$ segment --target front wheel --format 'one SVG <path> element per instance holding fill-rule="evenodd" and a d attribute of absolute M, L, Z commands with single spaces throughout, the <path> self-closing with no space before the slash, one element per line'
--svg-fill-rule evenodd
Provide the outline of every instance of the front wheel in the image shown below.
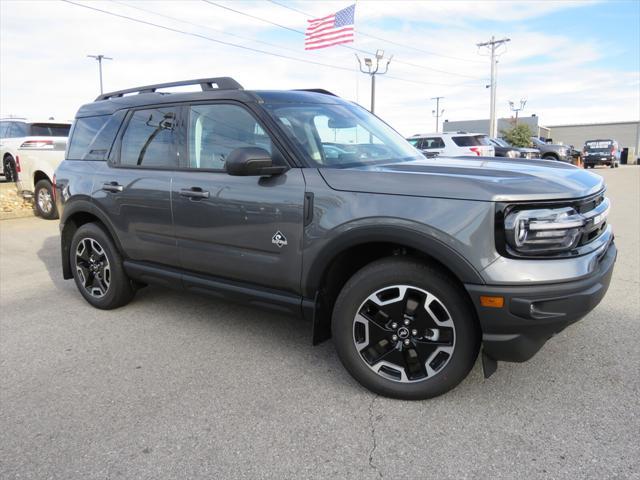
<path fill-rule="evenodd" d="M 135 291 L 131 281 L 126 274 L 124 270 L 122 259 L 109 234 L 100 226 L 94 223 L 88 223 L 78 228 L 73 237 L 70 250 L 70 261 L 76 286 L 84 298 L 93 306 L 100 309 L 113 309 L 127 304 L 133 297 Z"/>
<path fill-rule="evenodd" d="M 345 285 L 335 304 L 332 321 L 333 338 L 339 358 L 353 377 L 368 389 L 385 396 L 404 399 L 424 399 L 443 394 L 458 385 L 467 375 L 476 360 L 480 344 L 480 333 L 474 312 L 469 300 L 456 283 L 444 273 L 420 262 L 405 258 L 386 258 L 372 263 L 357 272 Z"/>
<path fill-rule="evenodd" d="M 54 201 L 53 188 L 52 184 L 47 180 L 43 179 L 36 183 L 34 195 L 35 197 L 35 208 L 39 216 L 46 219 L 54 219 L 58 218 L 58 212 Z"/>

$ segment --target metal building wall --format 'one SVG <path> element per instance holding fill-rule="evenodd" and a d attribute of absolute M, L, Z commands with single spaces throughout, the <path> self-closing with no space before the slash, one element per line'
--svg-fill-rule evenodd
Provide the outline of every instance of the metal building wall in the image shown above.
<path fill-rule="evenodd" d="M 562 125 L 550 126 L 551 136 L 554 142 L 560 141 L 566 144 L 574 145 L 578 149 L 582 148 L 586 140 L 597 139 L 614 139 L 618 141 L 621 148 L 634 148 L 637 154 L 640 150 L 640 122 L 617 122 L 613 123 Z"/>

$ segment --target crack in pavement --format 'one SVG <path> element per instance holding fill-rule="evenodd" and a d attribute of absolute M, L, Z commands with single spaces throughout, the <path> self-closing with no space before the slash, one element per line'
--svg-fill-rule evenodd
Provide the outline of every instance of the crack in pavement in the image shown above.
<path fill-rule="evenodd" d="M 370 403 L 368 408 L 369 412 L 369 425 L 370 433 L 372 440 L 372 447 L 369 452 L 369 456 L 368 461 L 370 468 L 374 470 L 379 478 L 383 478 L 382 472 L 378 468 L 378 467 L 373 461 L 374 454 L 377 447 L 377 443 L 375 433 L 374 403 L 379 396 L 375 394 L 372 399 Z"/>

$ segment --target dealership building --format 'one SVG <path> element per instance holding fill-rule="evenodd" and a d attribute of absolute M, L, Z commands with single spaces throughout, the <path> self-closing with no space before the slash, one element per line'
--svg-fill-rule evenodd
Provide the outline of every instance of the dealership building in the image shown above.
<path fill-rule="evenodd" d="M 634 163 L 633 159 L 637 158 L 640 154 L 640 121 L 611 122 L 601 123 L 554 125 L 544 126 L 539 123 L 539 117 L 533 116 L 518 118 L 518 123 L 528 124 L 535 136 L 545 139 L 550 139 L 554 142 L 573 146 L 578 149 L 582 148 L 586 140 L 601 139 L 614 139 L 618 141 L 621 149 L 629 148 L 630 163 Z M 443 131 L 461 131 L 482 133 L 489 134 L 489 119 L 481 120 L 457 121 L 444 120 Z M 498 132 L 512 128 L 515 123 L 514 118 L 499 118 L 498 123 Z"/>

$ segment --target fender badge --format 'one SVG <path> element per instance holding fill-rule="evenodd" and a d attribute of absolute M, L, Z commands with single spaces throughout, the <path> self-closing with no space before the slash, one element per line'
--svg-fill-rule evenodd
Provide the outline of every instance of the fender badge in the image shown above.
<path fill-rule="evenodd" d="M 272 243 L 279 247 L 280 248 L 287 245 L 288 243 L 286 237 L 279 231 L 277 231 L 272 238 Z"/>

